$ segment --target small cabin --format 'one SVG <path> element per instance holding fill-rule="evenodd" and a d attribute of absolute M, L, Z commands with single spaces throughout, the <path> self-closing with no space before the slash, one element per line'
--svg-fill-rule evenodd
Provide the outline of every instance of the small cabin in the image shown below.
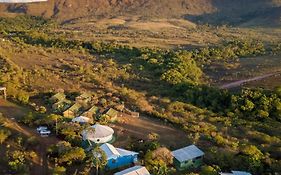
<path fill-rule="evenodd" d="M 86 106 L 91 102 L 93 96 L 91 95 L 93 94 L 87 93 L 82 93 L 81 95 L 75 98 L 76 103 L 79 103 Z"/>
<path fill-rule="evenodd" d="M 63 100 L 67 97 L 66 96 L 65 94 L 60 92 L 61 93 L 57 93 L 54 95 L 49 99 L 51 102 L 51 103 L 55 103 Z"/>
<path fill-rule="evenodd" d="M 93 123 L 93 119 L 91 118 L 90 118 L 83 116 L 78 116 L 80 117 L 76 117 L 72 119 L 72 122 L 81 123 L 79 124 Z"/>
<path fill-rule="evenodd" d="M 97 106 L 92 106 L 91 108 L 86 111 L 87 112 L 82 113 L 82 116 L 87 117 L 93 119 L 96 114 L 98 113 L 99 109 Z"/>
<path fill-rule="evenodd" d="M 70 107 L 71 107 L 71 103 L 72 103 L 70 100 L 64 99 L 62 100 L 61 100 L 57 102 L 52 105 L 52 109 L 55 111 L 60 112 L 64 111 Z"/>
<path fill-rule="evenodd" d="M 199 168 L 202 165 L 203 161 L 204 152 L 194 145 L 192 145 L 173 151 L 172 154 L 174 158 L 174 164 L 177 169 L 181 171 L 182 170 L 186 170 Z"/>
<path fill-rule="evenodd" d="M 106 169 L 108 169 L 110 170 L 126 166 L 136 163 L 138 160 L 138 153 L 120 148 L 116 148 L 112 145 L 108 143 L 102 144 L 100 148 L 105 152 L 107 158 L 107 162 Z"/>
<path fill-rule="evenodd" d="M 76 103 L 73 105 L 65 111 L 63 112 L 63 116 L 67 118 L 75 118 L 73 117 L 78 116 L 80 111 L 82 107 L 79 103 Z"/>
<path fill-rule="evenodd" d="M 117 120 L 118 114 L 119 112 L 112 108 L 111 108 L 104 114 L 107 116 L 108 120 L 113 122 Z"/>

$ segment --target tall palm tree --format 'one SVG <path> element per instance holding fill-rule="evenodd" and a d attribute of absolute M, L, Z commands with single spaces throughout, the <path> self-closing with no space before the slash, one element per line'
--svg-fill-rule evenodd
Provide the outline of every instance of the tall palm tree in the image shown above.
<path fill-rule="evenodd" d="M 106 166 L 107 162 L 107 158 L 105 153 L 99 146 L 95 146 L 97 147 L 93 147 L 95 148 L 91 150 L 88 161 L 87 161 L 89 164 L 90 168 L 95 167 L 96 169 L 96 175 L 100 174 L 99 173 L 99 170 L 104 168 Z"/>

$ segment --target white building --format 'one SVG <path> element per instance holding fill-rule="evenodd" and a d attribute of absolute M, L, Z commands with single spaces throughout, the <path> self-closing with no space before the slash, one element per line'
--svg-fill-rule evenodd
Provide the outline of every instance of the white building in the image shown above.
<path fill-rule="evenodd" d="M 130 168 L 129 168 L 122 171 L 114 174 L 115 175 L 150 175 L 150 174 L 146 168 L 142 166 L 135 166 Z"/>
<path fill-rule="evenodd" d="M 90 118 L 82 116 L 78 116 L 80 117 L 73 118 L 72 121 L 72 122 L 83 123 L 91 123 L 92 121 Z"/>
<path fill-rule="evenodd" d="M 114 130 L 111 128 L 110 127 L 98 124 L 95 124 L 89 128 L 84 130 L 81 135 L 82 135 L 84 141 L 88 140 L 95 143 L 99 144 L 106 143 L 112 140 L 113 138 Z"/>

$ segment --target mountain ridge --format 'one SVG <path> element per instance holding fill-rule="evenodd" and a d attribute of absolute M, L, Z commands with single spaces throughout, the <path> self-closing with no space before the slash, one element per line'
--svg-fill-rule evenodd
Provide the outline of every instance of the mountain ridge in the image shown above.
<path fill-rule="evenodd" d="M 80 1 L 72 0 L 50 0 L 47 2 L 41 2 L 26 4 L 0 4 L 0 15 L 9 13 L 18 14 L 25 14 L 38 16 L 42 16 L 46 18 L 54 18 L 63 21 L 81 18 L 98 18 L 122 16 L 138 16 L 142 18 L 186 18 L 197 22 L 201 21 L 205 23 L 212 23 L 216 24 L 225 23 L 235 24 L 241 21 L 250 24 L 256 21 L 258 25 L 264 25 L 268 23 L 268 20 L 273 21 L 275 25 L 281 25 L 281 15 L 279 11 L 281 11 L 281 0 L 235 0 L 237 1 L 229 0 L 78 0 Z M 245 18 L 246 16 L 247 22 L 240 18 Z"/>

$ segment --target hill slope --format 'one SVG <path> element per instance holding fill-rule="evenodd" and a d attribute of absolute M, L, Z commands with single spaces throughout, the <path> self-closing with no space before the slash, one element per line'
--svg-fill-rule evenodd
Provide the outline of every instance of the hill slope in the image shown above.
<path fill-rule="evenodd" d="M 274 22 L 274 24 L 280 25 L 280 14 L 281 0 L 232 0 L 78 0 L 50 0 L 47 2 L 43 2 L 27 4 L 0 4 L 0 12 L 2 15 L 8 13 L 23 13 L 33 15 L 38 15 L 50 18 L 51 17 L 61 20 L 69 20 L 84 17 L 96 17 L 94 18 L 121 16 L 135 16 L 165 18 L 179 18 L 183 17 L 197 21 L 199 20 L 205 22 L 217 23 L 224 22 L 233 24 L 240 23 L 247 23 L 252 25 L 253 23 L 258 22 L 258 24 L 263 24 L 269 20 Z M 247 20 L 248 21 L 242 20 L 242 17 Z"/>

